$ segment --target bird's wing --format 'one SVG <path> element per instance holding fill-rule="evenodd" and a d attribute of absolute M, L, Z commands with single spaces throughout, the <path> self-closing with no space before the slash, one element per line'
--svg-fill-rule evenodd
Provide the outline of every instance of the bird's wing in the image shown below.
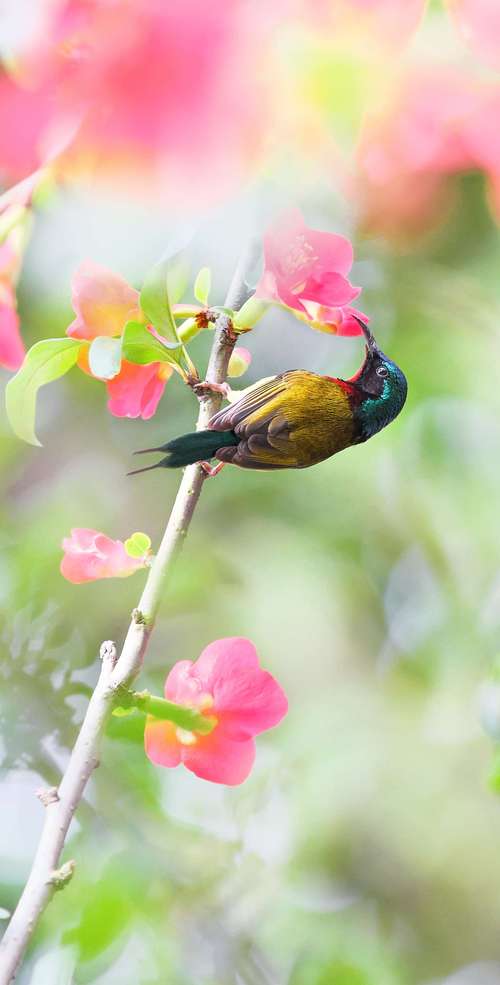
<path fill-rule="evenodd" d="M 210 420 L 208 428 L 223 431 L 232 430 L 240 437 L 239 445 L 218 449 L 217 458 L 246 468 L 265 469 L 295 468 L 304 465 L 303 452 L 296 439 L 300 430 L 306 423 L 305 419 L 309 414 L 307 402 L 300 399 L 305 377 L 309 380 L 321 379 L 303 371 L 291 371 L 272 378 L 246 392 L 239 400 L 220 411 Z"/>
<path fill-rule="evenodd" d="M 215 414 L 210 420 L 208 425 L 209 429 L 221 431 L 230 430 L 236 430 L 241 423 L 264 408 L 278 395 L 286 391 L 287 385 L 285 378 L 287 374 L 267 378 L 264 382 L 248 388 L 241 397 Z"/>

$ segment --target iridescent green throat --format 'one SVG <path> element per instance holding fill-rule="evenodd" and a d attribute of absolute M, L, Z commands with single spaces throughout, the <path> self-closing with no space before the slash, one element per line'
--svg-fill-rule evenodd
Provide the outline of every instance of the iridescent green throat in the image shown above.
<path fill-rule="evenodd" d="M 395 419 L 402 409 L 405 403 L 407 394 L 407 379 L 399 367 L 389 359 L 384 359 L 383 365 L 387 368 L 388 374 L 383 383 L 382 393 L 378 396 L 367 395 L 355 408 L 353 413 L 357 432 L 357 444 L 365 441 L 382 429 Z"/>

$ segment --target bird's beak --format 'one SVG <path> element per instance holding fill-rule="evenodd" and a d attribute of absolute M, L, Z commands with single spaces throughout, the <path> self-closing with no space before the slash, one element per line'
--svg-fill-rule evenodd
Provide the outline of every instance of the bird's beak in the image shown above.
<path fill-rule="evenodd" d="M 358 323 L 361 328 L 366 340 L 366 344 L 369 355 L 374 355 L 380 351 L 372 334 L 366 323 L 365 323 L 359 318 L 355 315 L 352 315 Z"/>

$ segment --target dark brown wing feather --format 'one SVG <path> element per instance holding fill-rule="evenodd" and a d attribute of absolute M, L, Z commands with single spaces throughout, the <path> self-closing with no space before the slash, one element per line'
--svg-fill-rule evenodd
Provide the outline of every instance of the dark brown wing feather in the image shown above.
<path fill-rule="evenodd" d="M 277 407 L 289 387 L 288 374 L 281 374 L 252 389 L 236 402 L 220 411 L 210 421 L 208 427 L 215 430 L 234 430 L 241 438 L 238 446 L 220 449 L 216 454 L 219 459 L 242 467 L 260 469 L 294 468 L 295 462 L 293 454 L 287 446 L 290 433 L 290 426 L 282 410 Z"/>
<path fill-rule="evenodd" d="M 218 412 L 209 422 L 209 429 L 223 431 L 232 430 L 241 438 L 238 445 L 219 449 L 216 455 L 218 459 L 246 468 L 265 469 L 302 468 L 328 457 L 352 441 L 352 414 L 345 394 L 336 382 L 306 371 L 297 370 L 281 374 L 252 389 L 233 404 Z"/>
<path fill-rule="evenodd" d="M 229 430 L 235 430 L 240 423 L 268 404 L 270 400 L 278 394 L 283 392 L 287 389 L 286 374 L 282 374 L 268 380 L 260 386 L 256 386 L 235 402 L 216 413 L 211 419 L 208 426 L 210 429 L 222 431 Z"/>

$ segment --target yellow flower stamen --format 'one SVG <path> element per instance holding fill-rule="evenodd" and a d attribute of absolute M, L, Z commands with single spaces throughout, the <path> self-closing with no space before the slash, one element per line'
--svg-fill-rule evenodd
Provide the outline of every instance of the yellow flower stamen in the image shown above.
<path fill-rule="evenodd" d="M 194 732 L 185 729 L 178 727 L 180 728 L 176 728 L 175 733 L 177 738 L 182 745 L 190 746 L 196 744 L 198 737 Z"/>

